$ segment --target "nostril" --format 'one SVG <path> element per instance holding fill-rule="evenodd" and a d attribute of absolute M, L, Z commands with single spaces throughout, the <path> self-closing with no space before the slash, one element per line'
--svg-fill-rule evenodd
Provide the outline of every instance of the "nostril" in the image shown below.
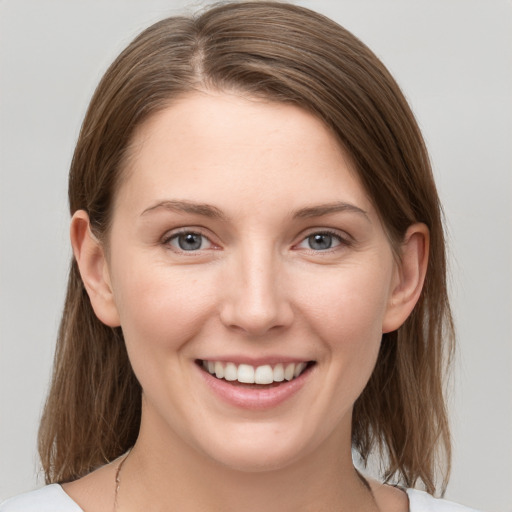
<path fill-rule="evenodd" d="M 230 329 L 239 331 L 245 333 L 246 335 L 260 337 L 272 332 L 283 330 L 291 324 L 293 313 L 277 310 L 262 309 L 258 311 L 254 310 L 250 311 L 241 304 L 238 304 L 237 308 L 234 308 L 230 311 L 224 311 L 221 315 L 221 320 L 224 325 Z"/>
<path fill-rule="evenodd" d="M 271 268 L 274 263 L 260 264 L 259 269 L 255 269 L 256 263 L 244 262 L 240 279 L 235 278 L 224 283 L 223 302 L 220 309 L 220 317 L 223 324 L 230 329 L 239 331 L 246 334 L 259 337 L 266 334 L 270 331 L 274 331 L 285 328 L 293 322 L 293 311 L 284 286 L 280 286 Z"/>

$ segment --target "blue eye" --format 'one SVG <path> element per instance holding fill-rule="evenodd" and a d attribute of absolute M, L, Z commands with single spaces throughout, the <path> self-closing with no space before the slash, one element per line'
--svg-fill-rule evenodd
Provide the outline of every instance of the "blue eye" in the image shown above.
<path fill-rule="evenodd" d="M 330 249 L 333 245 L 334 240 L 332 235 L 321 233 L 316 234 L 308 236 L 308 243 L 310 248 L 316 250 L 323 250 Z"/>
<path fill-rule="evenodd" d="M 317 232 L 319 233 L 314 233 L 305 238 L 299 245 L 299 247 L 309 249 L 316 251 L 323 251 L 331 249 L 338 246 L 342 243 L 342 238 L 334 234 L 327 232 Z"/>
<path fill-rule="evenodd" d="M 199 233 L 191 232 L 184 232 L 172 236 L 168 241 L 170 245 L 182 251 L 196 251 L 209 248 L 211 244 L 208 239 Z"/>

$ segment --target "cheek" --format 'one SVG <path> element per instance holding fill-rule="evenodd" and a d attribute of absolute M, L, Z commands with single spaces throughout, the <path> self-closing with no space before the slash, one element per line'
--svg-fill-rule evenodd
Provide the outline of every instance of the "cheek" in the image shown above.
<path fill-rule="evenodd" d="M 163 351 L 176 352 L 204 326 L 204 319 L 210 314 L 212 307 L 211 293 L 208 293 L 208 287 L 191 273 L 181 272 L 164 265 L 139 265 L 135 263 L 127 266 L 118 273 L 116 282 L 121 284 L 115 288 L 115 295 L 122 327 L 128 350 L 137 355 L 150 356 L 153 352 L 156 358 L 164 356 Z"/>
<path fill-rule="evenodd" d="M 318 281 L 315 287 L 312 282 L 307 283 L 308 294 L 304 295 L 302 313 L 308 320 L 309 327 L 314 329 L 315 338 L 320 340 L 324 347 L 323 353 L 330 381 L 335 383 L 333 388 L 334 395 L 328 398 L 336 403 L 339 411 L 343 411 L 346 405 L 354 402 L 364 388 L 373 370 L 378 354 L 382 337 L 382 326 L 389 298 L 390 282 L 390 273 L 379 270 L 379 264 L 375 266 L 356 267 L 340 269 L 332 274 L 329 279 L 322 280 L 322 286 Z"/>
<path fill-rule="evenodd" d="M 312 277 L 304 282 L 302 287 L 301 308 L 315 326 L 325 334 L 325 338 L 333 343 L 350 344 L 364 345 L 365 341 L 381 337 L 384 317 L 387 309 L 390 293 L 390 272 L 379 270 L 379 263 L 372 265 L 359 266 L 355 265 L 332 270 L 320 279 Z"/>
<path fill-rule="evenodd" d="M 128 355 L 134 372 L 144 391 L 144 395 L 153 410 L 173 412 L 174 417 L 186 417 L 187 409 L 183 409 L 183 404 L 179 397 L 188 396 L 190 372 L 184 371 L 193 358 L 189 348 L 190 343 L 209 322 L 212 310 L 212 297 L 208 290 L 208 285 L 200 280 L 168 266 L 148 265 L 128 268 L 139 268 L 138 272 L 131 271 L 119 276 L 122 286 L 116 289 L 116 299 Z M 169 377 L 174 375 L 180 375 L 179 379 Z M 189 402 L 194 401 L 191 396 Z"/>

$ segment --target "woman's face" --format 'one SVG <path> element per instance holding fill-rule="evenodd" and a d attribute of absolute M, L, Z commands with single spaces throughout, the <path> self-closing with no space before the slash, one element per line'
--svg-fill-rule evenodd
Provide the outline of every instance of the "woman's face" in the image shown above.
<path fill-rule="evenodd" d="M 184 97 L 149 120 L 136 133 L 126 174 L 115 201 L 106 274 L 135 374 L 143 387 L 142 437 L 179 444 L 228 467 L 249 470 L 283 467 L 317 450 L 350 449 L 351 408 L 368 381 L 377 357 L 382 333 L 397 327 L 390 311 L 398 275 L 391 247 L 375 210 L 348 159 L 326 127 L 312 115 L 296 107 L 220 93 L 196 93 Z"/>

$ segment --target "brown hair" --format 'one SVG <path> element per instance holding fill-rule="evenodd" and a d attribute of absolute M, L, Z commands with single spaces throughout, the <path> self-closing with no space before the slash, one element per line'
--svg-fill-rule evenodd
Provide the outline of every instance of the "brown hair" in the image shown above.
<path fill-rule="evenodd" d="M 444 491 L 450 464 L 450 440 L 442 381 L 453 345 L 453 327 L 447 295 L 445 249 L 440 206 L 424 142 L 408 104 L 387 69 L 366 46 L 346 30 L 318 13 L 286 3 L 257 1 L 218 5 L 195 17 L 171 17 L 148 28 L 127 47 L 106 72 L 91 101 L 79 137 L 70 170 L 69 195 L 71 214 L 80 209 L 88 212 L 94 232 L 103 241 L 108 231 L 112 205 L 134 129 L 179 95 L 195 90 L 235 90 L 273 101 L 291 103 L 312 112 L 329 126 L 350 156 L 367 191 L 377 209 L 394 247 L 398 248 L 409 225 L 423 221 L 430 230 L 430 256 L 426 280 L 420 300 L 404 325 L 394 332 L 384 335 L 376 368 L 353 410 L 353 445 L 365 463 L 373 452 L 380 454 L 384 479 L 412 486 L 421 482 L 429 492 L 434 492 L 439 468 L 444 479 L 441 487 Z M 141 390 L 128 361 L 121 329 L 105 327 L 95 316 L 80 277 L 75 260 L 71 266 L 67 296 L 57 344 L 53 380 L 39 431 L 39 450 L 48 483 L 73 480 L 121 454 L 135 443 L 140 422 Z"/>

